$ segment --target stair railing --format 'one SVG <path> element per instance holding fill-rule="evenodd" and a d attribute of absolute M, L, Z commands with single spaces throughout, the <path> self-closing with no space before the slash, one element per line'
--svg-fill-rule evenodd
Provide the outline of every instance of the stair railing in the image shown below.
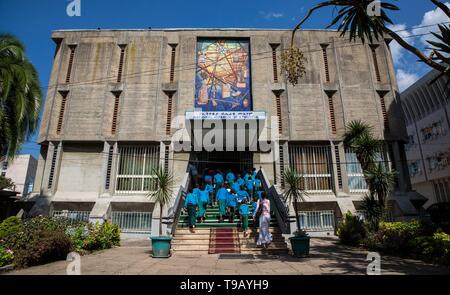
<path fill-rule="evenodd" d="M 183 179 L 182 184 L 179 188 L 177 194 L 174 204 L 169 210 L 168 219 L 171 221 L 167 222 L 171 225 L 170 231 L 172 236 L 174 236 L 176 232 L 177 225 L 181 214 L 181 211 L 183 207 L 185 197 L 188 191 L 191 179 L 189 173 L 186 173 Z"/>
<path fill-rule="evenodd" d="M 261 168 L 257 175 L 262 182 L 262 186 L 266 193 L 266 194 L 273 205 L 271 209 L 273 209 L 279 226 L 282 233 L 287 234 L 285 233 L 290 233 L 290 223 L 291 221 L 289 213 L 289 208 L 285 201 L 273 185 L 270 184 L 264 170 Z"/>

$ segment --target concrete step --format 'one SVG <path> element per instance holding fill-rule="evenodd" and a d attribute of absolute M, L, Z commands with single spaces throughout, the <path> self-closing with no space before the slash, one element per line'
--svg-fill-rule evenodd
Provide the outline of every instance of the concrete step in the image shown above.
<path fill-rule="evenodd" d="M 175 235 L 175 238 L 186 235 L 190 236 L 195 235 L 209 235 L 211 230 L 209 229 L 211 228 L 196 228 L 195 230 L 195 234 L 190 232 L 188 228 L 177 228 Z M 273 234 L 281 234 L 279 227 L 275 226 L 271 227 L 269 227 L 269 232 Z M 250 228 L 249 231 L 250 234 L 257 235 L 258 233 L 258 229 L 254 229 Z M 240 230 L 238 234 L 243 234 Z"/>

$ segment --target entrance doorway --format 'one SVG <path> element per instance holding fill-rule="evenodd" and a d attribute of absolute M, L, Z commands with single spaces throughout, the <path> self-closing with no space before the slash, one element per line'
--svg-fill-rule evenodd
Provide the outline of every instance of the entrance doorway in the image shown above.
<path fill-rule="evenodd" d="M 210 152 L 202 151 L 204 152 L 194 153 L 197 157 L 197 164 L 198 172 L 202 173 L 206 168 L 214 170 L 219 169 L 223 172 L 231 169 L 235 173 L 240 173 L 244 171 L 250 171 L 253 167 L 253 152 Z"/>

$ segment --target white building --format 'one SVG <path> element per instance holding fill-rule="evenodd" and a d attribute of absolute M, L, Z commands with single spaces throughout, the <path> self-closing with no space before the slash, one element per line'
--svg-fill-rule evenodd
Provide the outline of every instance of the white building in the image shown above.
<path fill-rule="evenodd" d="M 17 197 L 26 197 L 33 189 L 33 185 L 36 173 L 37 165 L 37 160 L 31 155 L 27 154 L 25 155 L 19 155 L 11 163 L 5 160 L 1 162 L 1 175 L 7 178 L 11 178 L 15 185 L 13 190 L 19 193 Z"/>
<path fill-rule="evenodd" d="M 428 202 L 423 206 L 426 208 L 435 203 L 442 202 L 450 202 L 450 122 L 449 118 L 450 104 L 450 92 L 447 78 L 443 77 L 439 79 L 434 83 L 430 85 L 430 83 L 437 75 L 437 71 L 431 71 L 410 87 L 401 94 L 401 99 L 407 125 L 407 129 L 409 140 L 408 144 L 405 146 L 411 180 L 413 188 L 419 193 L 428 198 Z"/>

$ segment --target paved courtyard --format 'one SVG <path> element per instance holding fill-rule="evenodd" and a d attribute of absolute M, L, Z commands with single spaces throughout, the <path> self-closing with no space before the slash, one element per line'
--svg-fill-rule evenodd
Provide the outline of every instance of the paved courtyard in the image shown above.
<path fill-rule="evenodd" d="M 311 244 L 311 252 L 308 258 L 297 258 L 287 255 L 268 256 L 256 255 L 199 255 L 175 255 L 168 259 L 155 259 L 150 257 L 150 250 L 141 242 L 127 241 L 120 247 L 97 252 L 81 257 L 81 273 L 85 275 L 119 275 L 124 274 L 161 275 L 170 274 L 187 275 L 205 275 L 212 274 L 231 275 L 246 274 L 277 275 L 286 274 L 295 275 L 330 274 L 365 274 L 367 265 L 366 259 L 367 251 L 343 246 L 338 244 L 337 239 L 333 238 L 313 238 Z M 450 268 L 442 266 L 431 265 L 424 262 L 388 256 L 382 256 L 382 274 L 450 274 Z M 62 275 L 66 273 L 67 261 L 59 261 L 50 264 L 9 272 L 5 274 L 24 275 Z"/>

